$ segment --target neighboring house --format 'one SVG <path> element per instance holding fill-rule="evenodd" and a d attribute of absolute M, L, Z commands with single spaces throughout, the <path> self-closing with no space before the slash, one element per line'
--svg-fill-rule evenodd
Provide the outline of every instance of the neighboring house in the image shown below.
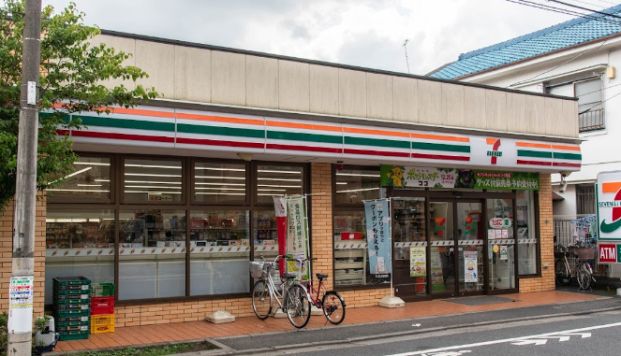
<path fill-rule="evenodd" d="M 445 65 L 429 73 L 431 77 L 471 82 L 522 90 L 579 97 L 579 117 L 578 128 L 582 142 L 582 169 L 562 179 L 560 175 L 553 175 L 554 195 L 555 232 L 560 242 L 570 243 L 580 234 L 575 232 L 575 219 L 595 213 L 595 194 L 594 183 L 599 172 L 621 170 L 621 123 L 618 118 L 621 114 L 621 82 L 618 71 L 621 67 L 621 19 L 614 16 L 621 15 L 621 4 L 601 11 L 613 15 L 593 14 L 572 20 L 500 43 L 459 55 L 457 61 Z M 541 125 L 555 125 L 542 115 Z M 520 104 L 506 100 L 505 105 L 511 106 Z M 522 108 L 529 111 L 534 108 Z"/>

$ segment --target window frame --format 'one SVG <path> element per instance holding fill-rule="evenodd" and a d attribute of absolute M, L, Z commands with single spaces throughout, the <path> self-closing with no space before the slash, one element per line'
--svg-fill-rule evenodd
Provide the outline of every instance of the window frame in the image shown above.
<path fill-rule="evenodd" d="M 211 300 L 227 298 L 249 297 L 253 281 L 250 277 L 249 292 L 239 293 L 204 295 L 191 295 L 191 245 L 190 240 L 191 228 L 190 219 L 193 211 L 245 210 L 249 212 L 248 230 L 249 248 L 249 261 L 254 260 L 254 228 L 253 223 L 255 211 L 273 210 L 273 203 L 257 203 L 256 195 L 257 189 L 257 166 L 266 165 L 300 167 L 302 172 L 302 194 L 309 196 L 311 184 L 311 171 L 309 163 L 268 161 L 248 161 L 218 158 L 137 154 L 93 153 L 85 151 L 75 151 L 76 155 L 87 157 L 105 157 L 110 159 L 110 178 L 111 200 L 106 202 L 91 202 L 87 200 L 57 200 L 47 201 L 48 209 L 75 210 L 91 207 L 95 209 L 108 209 L 114 212 L 114 269 L 115 299 L 118 305 L 137 305 L 180 301 Z M 185 291 L 184 296 L 119 300 L 119 296 L 120 232 L 120 215 L 121 211 L 133 210 L 156 209 L 165 211 L 176 210 L 184 211 L 186 219 L 185 248 Z M 173 201 L 133 202 L 124 200 L 124 167 L 127 159 L 161 160 L 166 161 L 180 161 L 182 165 L 181 173 L 182 201 Z M 243 165 L 246 169 L 246 196 L 243 204 L 213 204 L 193 200 L 194 182 L 194 168 L 196 162 L 238 163 Z M 308 228 L 309 232 L 309 242 L 312 246 L 312 206 L 309 202 L 307 212 L 309 220 Z"/>

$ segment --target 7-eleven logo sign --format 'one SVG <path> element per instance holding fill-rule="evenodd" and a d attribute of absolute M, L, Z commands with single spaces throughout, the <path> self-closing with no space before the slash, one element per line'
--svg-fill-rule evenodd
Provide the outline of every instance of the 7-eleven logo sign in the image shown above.
<path fill-rule="evenodd" d="M 600 223 L 600 230 L 605 233 L 612 233 L 621 227 L 621 182 L 603 182 L 602 185 L 603 201 L 598 202 L 598 206 L 612 209 L 611 210 L 611 219 L 605 216 L 599 217 L 602 219 Z M 611 196 L 613 200 L 610 200 Z"/>
<path fill-rule="evenodd" d="M 491 146 L 491 150 L 487 150 L 487 156 L 491 158 L 491 163 L 492 165 L 496 165 L 499 157 L 502 157 L 502 151 L 500 151 L 501 142 L 501 138 L 489 138 L 489 136 L 486 140 L 487 145 Z"/>

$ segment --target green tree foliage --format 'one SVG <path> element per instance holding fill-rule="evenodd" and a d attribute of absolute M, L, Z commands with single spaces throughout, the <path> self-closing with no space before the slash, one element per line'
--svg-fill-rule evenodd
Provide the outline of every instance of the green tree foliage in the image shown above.
<path fill-rule="evenodd" d="M 153 88 L 146 88 L 135 83 L 148 75 L 138 67 L 124 65 L 124 61 L 129 58 L 129 54 L 110 48 L 103 44 L 94 44 L 91 40 L 101 32 L 97 28 L 83 25 L 84 14 L 72 3 L 63 10 L 55 13 L 50 5 L 41 10 L 41 54 L 39 100 L 40 109 L 54 114 L 40 116 L 38 149 L 37 184 L 41 189 L 69 173 L 76 158 L 69 138 L 57 135 L 57 128 L 79 128 L 82 124 L 76 119 L 69 121 L 66 113 L 85 111 L 107 112 L 107 107 L 114 105 L 128 107 L 134 105 L 137 100 L 154 98 L 157 94 Z M 6 0 L 0 7 L 0 208 L 15 194 L 16 165 L 22 56 L 22 42 L 24 23 L 24 0 Z M 130 83 L 129 87 L 122 84 L 104 85 L 104 81 L 108 83 Z"/>

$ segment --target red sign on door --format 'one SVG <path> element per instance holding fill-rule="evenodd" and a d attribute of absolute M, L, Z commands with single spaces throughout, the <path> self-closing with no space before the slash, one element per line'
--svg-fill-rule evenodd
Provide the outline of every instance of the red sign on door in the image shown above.
<path fill-rule="evenodd" d="M 617 257 L 616 244 L 601 244 L 598 246 L 599 256 L 599 263 L 617 263 Z"/>

